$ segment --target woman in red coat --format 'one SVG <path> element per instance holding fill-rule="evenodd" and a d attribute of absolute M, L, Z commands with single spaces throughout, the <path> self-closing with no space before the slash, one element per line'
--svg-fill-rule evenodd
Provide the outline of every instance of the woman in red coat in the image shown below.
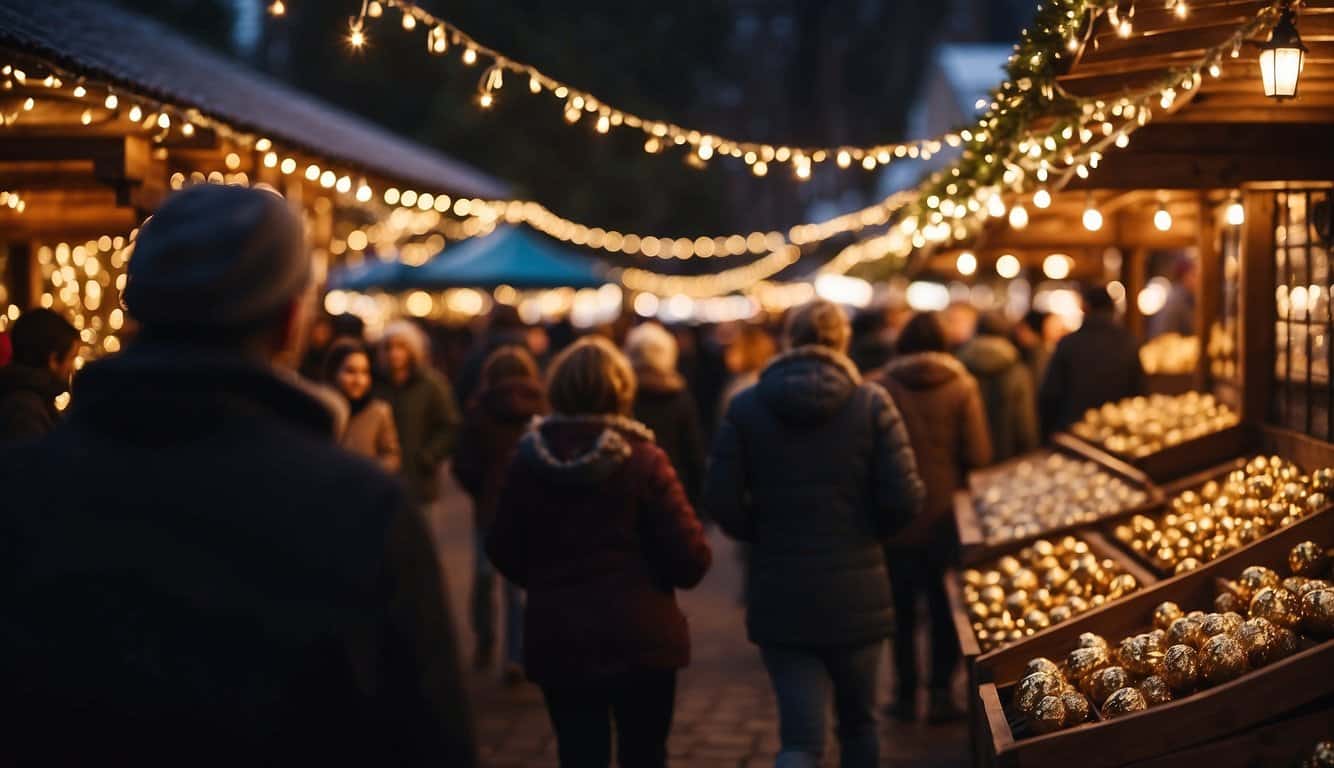
<path fill-rule="evenodd" d="M 494 520 L 508 465 L 518 443 L 533 419 L 548 412 L 546 398 L 535 361 L 527 350 L 518 346 L 503 346 L 491 353 L 484 362 L 478 388 L 467 408 L 458 446 L 451 467 L 454 477 L 473 500 L 476 549 L 471 599 L 472 624 L 476 640 L 474 667 L 488 670 L 492 665 L 496 636 L 495 595 L 495 572 L 484 550 L 484 542 Z M 521 590 L 506 580 L 502 587 L 505 608 L 504 677 L 507 684 L 514 685 L 522 681 L 523 600 Z"/>
<path fill-rule="evenodd" d="M 654 442 L 652 432 L 626 416 L 634 402 L 635 377 L 627 361 L 613 345 L 601 338 L 586 338 L 569 347 L 552 365 L 547 391 L 554 413 L 523 437 L 508 473 L 488 547 L 492 561 L 505 576 L 527 590 L 525 657 L 527 673 L 541 688 L 557 736 L 561 765 L 583 768 L 610 764 L 610 722 L 615 721 L 620 766 L 666 766 L 666 742 L 673 716 L 677 670 L 689 664 L 690 649 L 687 622 L 677 604 L 673 590 L 697 585 L 712 561 L 701 526 L 666 455 Z"/>

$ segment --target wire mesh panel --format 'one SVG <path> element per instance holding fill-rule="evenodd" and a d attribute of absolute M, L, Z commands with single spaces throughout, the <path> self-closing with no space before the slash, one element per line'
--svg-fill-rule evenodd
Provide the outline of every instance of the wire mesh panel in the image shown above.
<path fill-rule="evenodd" d="M 1331 316 L 1331 282 L 1330 193 L 1324 189 L 1288 189 L 1276 192 L 1275 231 L 1276 300 L 1274 382 L 1271 420 L 1276 424 L 1324 440 L 1334 437 L 1334 410 L 1331 401 L 1330 371 L 1334 364 L 1334 348 L 1330 337 L 1334 327 Z"/>

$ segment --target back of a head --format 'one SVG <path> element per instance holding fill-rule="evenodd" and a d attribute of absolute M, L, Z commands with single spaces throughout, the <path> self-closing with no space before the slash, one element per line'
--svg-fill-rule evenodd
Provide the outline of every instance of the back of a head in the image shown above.
<path fill-rule="evenodd" d="M 1087 313 L 1109 314 L 1114 310 L 1115 302 L 1104 284 L 1094 284 L 1085 287 L 1081 294 L 1084 310 Z"/>
<path fill-rule="evenodd" d="M 818 299 L 794 309 L 788 317 L 785 332 L 785 342 L 790 349 L 806 346 L 819 346 L 828 348 L 841 353 L 846 351 L 850 336 L 850 325 L 844 312 L 838 305 L 826 300 Z"/>
<path fill-rule="evenodd" d="M 1049 313 L 1039 310 L 1034 309 L 1027 312 L 1021 320 L 1021 324 L 1027 326 L 1034 334 L 1042 335 L 1044 330 L 1044 326 Z"/>
<path fill-rule="evenodd" d="M 561 353 L 553 362 L 548 378 L 548 396 L 552 407 L 556 412 L 568 415 L 624 415 L 629 413 L 634 401 L 636 386 L 636 377 L 627 359 L 610 341 L 600 336 L 588 336 L 580 339 Z"/>
<path fill-rule="evenodd" d="M 939 315 L 935 312 L 918 313 L 910 320 L 900 333 L 896 341 L 895 350 L 899 355 L 908 355 L 927 352 L 945 352 L 946 342 Z"/>
<path fill-rule="evenodd" d="M 124 300 L 130 315 L 142 324 L 144 336 L 168 337 L 181 342 L 221 346 L 239 346 L 283 323 L 285 314 L 311 283 L 311 262 L 304 243 L 301 221 L 280 195 L 263 189 L 202 183 L 172 195 L 141 228 L 128 269 Z"/>
<path fill-rule="evenodd" d="M 406 347 L 410 355 L 413 367 L 420 368 L 425 366 L 429 358 L 430 342 L 424 331 L 416 324 L 407 320 L 399 320 L 391 323 L 385 327 L 379 343 L 380 349 L 383 355 L 391 341 L 399 341 Z"/>
<path fill-rule="evenodd" d="M 334 338 L 342 338 L 365 339 L 365 321 L 358 316 L 350 313 L 343 313 L 331 318 L 331 325 Z"/>
<path fill-rule="evenodd" d="M 496 302 L 488 317 L 488 328 L 492 331 L 512 330 L 524 328 L 524 324 L 517 308 L 511 305 Z"/>
<path fill-rule="evenodd" d="M 666 328 L 655 322 L 647 322 L 633 328 L 626 337 L 625 352 L 635 370 L 651 370 L 661 373 L 670 373 L 676 370 L 679 353 L 677 340 Z"/>
<path fill-rule="evenodd" d="M 12 363 L 46 370 L 52 358 L 64 359 L 79 338 L 78 330 L 58 313 L 48 308 L 36 308 L 22 314 L 11 328 Z"/>
<path fill-rule="evenodd" d="M 506 380 L 521 379 L 536 380 L 538 376 L 538 367 L 531 354 L 525 348 L 515 345 L 506 345 L 495 350 L 486 359 L 483 365 L 481 376 L 482 388 L 494 387 Z"/>
<path fill-rule="evenodd" d="M 977 327 L 977 335 L 1007 338 L 1012 330 L 1012 325 L 998 312 L 986 312 L 979 316 Z"/>

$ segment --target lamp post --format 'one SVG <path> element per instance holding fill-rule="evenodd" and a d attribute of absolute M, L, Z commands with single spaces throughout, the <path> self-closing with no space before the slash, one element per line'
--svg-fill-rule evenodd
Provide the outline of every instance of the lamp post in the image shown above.
<path fill-rule="evenodd" d="M 1265 95 L 1281 102 L 1297 95 L 1299 81 L 1307 48 L 1302 42 L 1296 26 L 1296 13 L 1289 3 L 1285 2 L 1278 22 L 1273 29 L 1269 40 L 1261 46 L 1259 61 Z"/>

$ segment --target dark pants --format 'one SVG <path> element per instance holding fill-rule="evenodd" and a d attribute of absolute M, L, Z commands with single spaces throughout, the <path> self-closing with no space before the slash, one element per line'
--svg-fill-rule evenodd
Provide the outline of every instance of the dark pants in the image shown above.
<path fill-rule="evenodd" d="M 474 569 L 471 598 L 472 623 L 478 651 L 488 654 L 494 649 L 497 634 L 495 611 L 495 583 L 497 575 L 485 552 L 485 542 L 487 531 L 477 528 L 474 539 Z M 524 601 L 522 590 L 501 576 L 504 607 L 504 659 L 507 664 L 522 665 Z"/>
<path fill-rule="evenodd" d="M 912 695 L 918 686 L 917 635 L 917 608 L 919 595 L 925 597 L 930 618 L 930 641 L 931 649 L 929 686 L 934 689 L 946 689 L 950 687 L 960 653 L 944 585 L 944 572 L 949 562 L 948 554 L 926 547 L 921 549 L 896 549 L 888 551 L 887 558 L 895 610 L 894 657 L 896 668 L 896 682 L 901 695 Z"/>
<path fill-rule="evenodd" d="M 611 724 L 615 723 L 618 764 L 623 768 L 664 768 L 667 764 L 667 741 L 674 713 L 676 678 L 676 670 L 645 670 L 597 684 L 542 687 L 547 709 L 557 738 L 560 764 L 564 768 L 602 768 L 609 765 L 611 754 Z"/>
<path fill-rule="evenodd" d="M 762 646 L 762 656 L 776 695 L 780 718 L 781 751 L 776 762 L 777 768 L 815 768 L 820 765 L 825 750 L 826 722 L 831 683 L 841 751 L 841 765 L 847 768 L 873 768 L 879 763 L 879 748 L 875 710 L 882 641 L 867 645 L 823 647 Z"/>

